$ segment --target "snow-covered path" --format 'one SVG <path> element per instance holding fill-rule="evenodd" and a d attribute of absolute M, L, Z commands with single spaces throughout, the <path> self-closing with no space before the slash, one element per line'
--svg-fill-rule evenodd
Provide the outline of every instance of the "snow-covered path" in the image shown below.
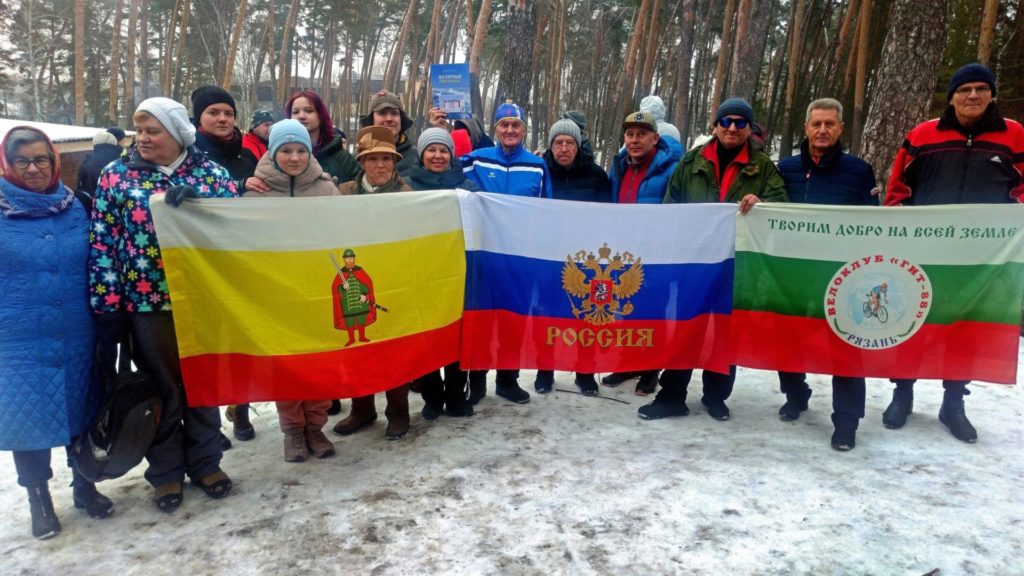
<path fill-rule="evenodd" d="M 741 369 L 730 405 L 733 417 L 728 423 L 711 420 L 700 405 L 699 371 L 691 385 L 688 417 L 649 422 L 638 419 L 635 410 L 648 400 L 633 395 L 634 381 L 600 393 L 630 404 L 557 391 L 520 407 L 493 396 L 493 381 L 474 418 L 425 421 L 417 414 L 422 402 L 413 394 L 413 431 L 401 442 L 384 441 L 383 396 L 377 396 L 381 419 L 371 429 L 343 439 L 328 432 L 339 453 L 335 458 L 298 464 L 284 463 L 274 404 L 256 404 L 256 439 L 226 452 L 223 466 L 236 483 L 231 497 L 217 502 L 187 485 L 183 507 L 169 516 L 155 509 L 140 469 L 99 487 L 117 504 L 114 517 L 94 521 L 73 508 L 63 455 L 54 451 L 55 479 L 50 485 L 65 532 L 50 541 L 32 540 L 25 492 L 16 485 L 11 456 L 0 457 L 0 509 L 7 511 L 0 532 L 0 573 L 7 574 L 525 574 L 923 574 L 938 567 L 942 574 L 1024 574 L 1024 505 L 1018 491 L 1024 480 L 1024 393 L 1019 386 L 975 385 L 965 405 L 981 439 L 973 446 L 956 441 L 937 420 L 942 386 L 932 381 L 918 383 L 914 413 L 904 430 L 885 430 L 880 421 L 892 387 L 879 379 L 868 381 L 867 413 L 852 453 L 838 453 L 829 448 L 831 392 L 826 378 L 812 377 L 811 409 L 794 423 L 783 423 L 775 415 L 783 400 L 774 373 Z M 576 390 L 570 373 L 557 373 L 556 389 Z M 523 371 L 522 384 L 532 392 L 533 371 Z"/>

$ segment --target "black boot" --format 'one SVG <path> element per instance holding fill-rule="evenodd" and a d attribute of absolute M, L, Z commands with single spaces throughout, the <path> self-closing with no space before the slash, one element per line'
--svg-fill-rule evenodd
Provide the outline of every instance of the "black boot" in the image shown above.
<path fill-rule="evenodd" d="M 554 382 L 554 371 L 550 370 L 538 370 L 537 373 L 534 385 L 536 392 L 540 394 L 546 394 L 551 392 Z"/>
<path fill-rule="evenodd" d="M 654 401 L 638 409 L 638 414 L 641 419 L 652 420 L 670 417 L 679 417 L 689 415 L 689 410 L 685 403 L 691 371 L 665 370 L 661 376 L 661 389 L 657 394 Z"/>
<path fill-rule="evenodd" d="M 894 389 L 892 399 L 889 405 L 883 413 L 883 423 L 886 428 L 893 429 L 898 429 L 903 427 L 912 411 L 913 407 L 913 388 L 909 386 L 898 386 Z"/>
<path fill-rule="evenodd" d="M 443 380 L 442 382 L 440 371 L 436 370 L 416 380 L 424 403 L 421 414 L 425 420 L 433 420 L 441 416 L 444 412 L 444 403 Z"/>
<path fill-rule="evenodd" d="M 631 379 L 638 377 L 641 373 L 633 372 L 620 372 L 618 373 L 613 373 L 603 377 L 601 380 L 602 384 L 609 387 L 615 387 Z"/>
<path fill-rule="evenodd" d="M 512 402 L 520 404 L 524 404 L 530 402 L 530 394 L 520 387 L 517 380 L 518 376 L 518 370 L 498 370 L 496 380 L 496 395 L 500 396 Z"/>
<path fill-rule="evenodd" d="M 832 448 L 838 451 L 851 451 L 855 446 L 855 438 L 857 426 L 856 419 L 851 423 L 848 419 L 839 417 L 833 413 L 832 418 L 834 425 L 834 432 L 831 438 L 831 444 Z"/>
<path fill-rule="evenodd" d="M 341 401 L 337 399 L 333 399 L 329 408 L 328 409 L 327 414 L 331 416 L 340 414 L 342 410 Z"/>
<path fill-rule="evenodd" d="M 646 371 L 641 373 L 640 378 L 635 388 L 635 394 L 639 396 L 647 396 L 656 392 L 657 388 L 659 371 Z"/>
<path fill-rule="evenodd" d="M 112 501 L 98 491 L 93 483 L 81 480 L 76 480 L 73 489 L 73 498 L 74 506 L 79 509 L 84 509 L 87 514 L 92 518 L 101 519 L 110 516 L 114 511 L 114 505 Z"/>
<path fill-rule="evenodd" d="M 575 377 L 575 384 L 579 387 L 582 394 L 588 396 L 598 396 L 598 385 L 594 375 L 590 373 L 577 373 Z"/>
<path fill-rule="evenodd" d="M 486 373 L 485 369 L 480 371 L 469 371 L 469 394 L 467 401 L 470 406 L 475 406 L 482 398 L 486 396 Z"/>
<path fill-rule="evenodd" d="M 943 400 L 939 414 L 939 420 L 949 429 L 953 436 L 964 442 L 973 443 L 977 441 L 977 432 L 970 422 L 966 417 L 963 396 L 970 393 L 964 388 L 945 390 Z"/>
<path fill-rule="evenodd" d="M 797 420 L 802 412 L 808 410 L 808 401 L 812 394 L 811 388 L 807 388 L 801 391 L 786 393 L 787 400 L 779 410 L 779 419 L 783 421 L 793 421 Z"/>
<path fill-rule="evenodd" d="M 466 383 L 467 385 L 466 373 L 454 367 L 445 367 L 444 391 L 445 411 L 448 416 L 457 417 L 468 417 L 474 415 L 473 407 L 468 401 L 467 396 Z"/>
<path fill-rule="evenodd" d="M 62 527 L 54 511 L 52 500 L 47 483 L 35 487 L 27 488 L 28 492 L 32 524 L 32 535 L 38 539 L 47 539 L 60 534 Z"/>
<path fill-rule="evenodd" d="M 233 422 L 233 434 L 235 438 L 241 441 L 245 441 L 252 440 L 256 434 L 253 426 L 250 421 L 249 416 L 250 409 L 249 404 L 239 404 L 235 406 Z"/>

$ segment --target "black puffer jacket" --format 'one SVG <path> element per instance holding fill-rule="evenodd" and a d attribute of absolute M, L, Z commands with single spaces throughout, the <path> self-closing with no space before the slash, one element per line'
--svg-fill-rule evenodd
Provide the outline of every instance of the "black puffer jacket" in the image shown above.
<path fill-rule="evenodd" d="M 245 191 L 244 184 L 246 179 L 254 175 L 258 160 L 251 152 L 242 146 L 242 133 L 235 127 L 231 140 L 226 141 L 206 135 L 197 129 L 195 147 L 201 151 L 212 161 L 224 167 L 229 173 L 236 186 L 236 190 L 240 195 Z"/>
<path fill-rule="evenodd" d="M 611 183 L 605 171 L 595 163 L 592 157 L 580 151 L 577 155 L 573 164 L 569 169 L 564 168 L 555 161 L 552 151 L 548 149 L 543 155 L 550 174 L 553 191 L 553 198 L 557 199 L 607 203 L 612 201 Z"/>
<path fill-rule="evenodd" d="M 110 144 L 99 144 L 94 146 L 93 153 L 85 159 L 79 168 L 76 192 L 85 193 L 90 197 L 94 196 L 100 174 L 103 168 L 121 156 L 122 150 L 119 146 Z"/>

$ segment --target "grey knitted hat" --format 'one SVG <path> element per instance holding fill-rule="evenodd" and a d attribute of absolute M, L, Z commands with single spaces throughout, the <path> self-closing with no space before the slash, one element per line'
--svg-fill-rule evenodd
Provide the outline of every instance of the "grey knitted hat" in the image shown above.
<path fill-rule="evenodd" d="M 447 130 L 436 127 L 432 127 L 423 131 L 419 137 L 417 143 L 417 149 L 421 155 L 431 144 L 442 144 L 448 148 L 450 154 L 454 155 L 454 142 Z"/>
<path fill-rule="evenodd" d="M 187 111 L 183 105 L 171 99 L 163 97 L 154 97 L 143 101 L 138 107 L 136 112 L 146 112 L 156 118 L 161 124 L 180 145 L 187 148 L 195 143 L 195 128 L 189 120 Z"/>
<path fill-rule="evenodd" d="M 549 130 L 548 141 L 548 147 L 550 148 L 552 143 L 558 135 L 567 135 L 573 138 L 578 146 L 581 144 L 582 136 L 580 129 L 576 123 L 569 119 L 561 119 L 553 124 Z"/>

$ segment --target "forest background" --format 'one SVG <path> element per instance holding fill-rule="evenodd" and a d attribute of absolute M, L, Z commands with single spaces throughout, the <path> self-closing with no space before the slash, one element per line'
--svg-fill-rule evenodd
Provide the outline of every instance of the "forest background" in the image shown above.
<path fill-rule="evenodd" d="M 313 88 L 326 98 L 337 126 L 351 134 L 371 95 L 382 87 L 399 93 L 420 128 L 430 104 L 429 64 L 468 61 L 474 82 L 474 111 L 488 124 L 495 103 L 511 98 L 525 107 L 530 121 L 528 145 L 543 148 L 548 128 L 564 110 L 584 110 L 594 147 L 606 163 L 620 143 L 620 121 L 649 93 L 661 96 L 685 143 L 708 131 L 714 111 L 724 98 L 741 95 L 753 104 L 757 120 L 767 132 L 770 152 L 782 158 L 798 151 L 805 107 L 812 99 L 831 95 L 844 103 L 844 144 L 871 163 L 883 183 L 893 156 L 909 127 L 943 111 L 949 77 L 956 68 L 972 60 L 987 63 L 998 74 L 998 103 L 1005 116 L 1020 119 L 1024 101 L 1024 0 L 539 0 L 311 0 L 226 2 L 215 0 L 17 0 L 0 2 L 0 116 L 83 125 L 129 127 L 130 114 L 142 99 L 161 94 L 186 103 L 191 90 L 203 84 L 220 84 L 235 93 L 243 130 L 253 109 L 270 108 L 278 115 L 285 99 L 298 88 Z"/>

